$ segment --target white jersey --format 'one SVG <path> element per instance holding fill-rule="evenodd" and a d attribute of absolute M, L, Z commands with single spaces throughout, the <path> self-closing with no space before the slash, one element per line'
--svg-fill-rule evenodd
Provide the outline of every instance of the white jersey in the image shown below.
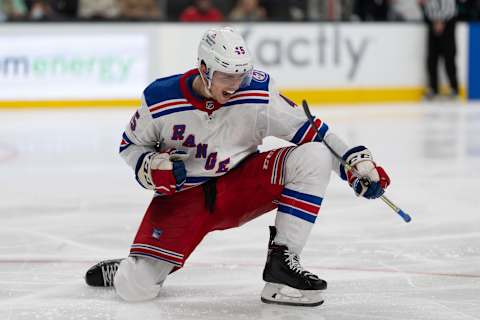
<path fill-rule="evenodd" d="M 298 107 L 278 92 L 268 74 L 254 69 L 252 81 L 249 86 L 238 90 L 226 104 L 220 105 L 212 100 L 205 100 L 195 95 L 191 87 L 193 80 L 198 74 L 198 70 L 192 70 L 186 73 L 156 80 L 144 90 L 141 106 L 133 116 L 124 133 L 120 148 L 120 154 L 131 167 L 137 172 L 145 155 L 151 152 L 166 151 L 172 149 L 185 152 L 189 157 L 184 161 L 187 173 L 187 177 L 184 188 L 199 185 L 213 177 L 221 176 L 234 168 L 248 156 L 256 152 L 263 139 L 268 136 L 274 136 L 298 145 L 306 142 L 328 140 L 338 155 L 344 155 L 349 148 L 337 137 L 331 133 L 328 125 L 319 119 L 314 120 L 320 134 L 310 125 L 302 109 Z M 336 171 L 343 176 L 339 162 Z"/>

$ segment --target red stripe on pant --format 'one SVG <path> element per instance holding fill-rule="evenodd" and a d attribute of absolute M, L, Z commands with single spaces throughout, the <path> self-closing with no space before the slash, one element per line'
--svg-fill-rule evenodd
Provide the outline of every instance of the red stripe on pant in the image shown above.
<path fill-rule="evenodd" d="M 284 176 L 283 178 L 285 159 L 294 147 L 287 147 L 289 148 L 284 148 L 280 149 L 274 159 L 273 163 L 276 164 L 276 169 L 275 167 L 273 168 L 274 172 L 272 173 L 272 177 L 274 177 L 273 182 L 275 184 L 279 184 L 283 185 L 284 183 Z"/>
<path fill-rule="evenodd" d="M 279 198 L 279 202 L 293 207 L 297 208 L 315 215 L 317 215 L 320 209 L 320 207 L 315 205 L 312 205 L 308 203 L 291 198 L 287 197 L 283 195 Z"/>

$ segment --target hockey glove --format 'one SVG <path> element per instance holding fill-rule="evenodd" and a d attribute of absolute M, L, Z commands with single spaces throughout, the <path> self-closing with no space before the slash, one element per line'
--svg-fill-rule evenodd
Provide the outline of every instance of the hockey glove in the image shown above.
<path fill-rule="evenodd" d="M 138 176 L 143 185 L 149 189 L 153 189 L 163 194 L 170 195 L 181 189 L 186 179 L 186 170 L 183 160 L 187 157 L 186 153 L 173 150 L 172 152 L 156 153 L 148 153 L 143 160 L 141 169 L 139 171 Z"/>
<path fill-rule="evenodd" d="M 368 199 L 373 199 L 381 197 L 390 183 L 390 178 L 382 167 L 378 167 L 374 162 L 370 151 L 366 147 L 360 146 L 352 149 L 344 156 L 346 163 L 356 170 L 358 177 L 354 175 L 351 170 L 347 170 L 346 174 L 349 185 L 353 188 L 356 195 L 358 196 L 362 196 Z"/>

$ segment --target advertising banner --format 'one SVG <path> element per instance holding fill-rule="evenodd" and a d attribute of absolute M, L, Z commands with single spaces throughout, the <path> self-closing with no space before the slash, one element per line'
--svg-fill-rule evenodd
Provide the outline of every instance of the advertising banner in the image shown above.
<path fill-rule="evenodd" d="M 0 100 L 103 99 L 115 99 L 138 98 L 148 81 L 148 40 L 146 36 L 134 34 L 71 34 L 52 35 L 47 33 L 40 36 L 28 35 L 0 35 Z"/>
<path fill-rule="evenodd" d="M 105 25 L 65 24 L 29 25 L 0 28 L 0 107 L 42 106 L 65 105 L 79 106 L 92 105 L 115 106 L 119 104 L 137 106 L 144 87 L 156 78 L 177 74 L 196 67 L 198 43 L 206 29 L 220 25 L 164 23 L 160 24 L 111 24 Z M 313 103 L 412 101 L 421 100 L 426 83 L 426 29 L 423 23 L 265 23 L 257 24 L 246 23 L 232 25 L 242 33 L 253 56 L 256 68 L 268 72 L 282 92 L 297 102 L 306 97 Z M 470 34 L 470 47 L 466 24 L 457 24 L 457 61 L 459 82 L 462 94 L 467 84 L 467 75 L 470 80 L 471 98 L 475 93 L 472 83 L 477 83 L 473 69 L 467 65 L 467 50 L 470 48 L 470 65 L 476 53 L 471 40 L 478 36 L 478 27 L 472 26 Z M 442 64 L 439 65 L 441 83 L 446 83 Z"/>
<path fill-rule="evenodd" d="M 421 99 L 426 83 L 426 27 L 421 23 L 314 23 L 302 24 L 298 23 L 284 24 L 264 23 L 266 24 L 240 24 L 233 26 L 242 33 L 255 60 L 255 67 L 270 73 L 278 86 L 298 103 L 305 96 L 316 102 L 394 101 L 412 101 Z M 198 25 L 167 25 L 162 30 L 162 41 L 158 48 L 160 61 L 159 68 L 161 76 L 180 72 L 195 66 L 197 46 L 202 33 L 211 26 L 203 24 L 201 29 Z M 459 82 L 462 89 L 466 83 L 466 26 L 460 23 L 457 27 L 457 61 Z M 445 83 L 444 70 L 440 68 L 440 79 Z"/>

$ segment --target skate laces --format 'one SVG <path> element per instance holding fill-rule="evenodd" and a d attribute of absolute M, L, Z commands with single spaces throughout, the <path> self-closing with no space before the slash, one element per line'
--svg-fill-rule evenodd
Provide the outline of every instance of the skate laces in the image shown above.
<path fill-rule="evenodd" d="M 289 268 L 295 272 L 309 278 L 318 278 L 316 275 L 308 271 L 304 270 L 300 263 L 298 255 L 288 250 L 284 251 L 285 260 Z"/>
<path fill-rule="evenodd" d="M 119 263 L 108 263 L 101 266 L 102 273 L 104 284 L 104 286 L 113 286 L 114 278 L 115 275 L 118 268 Z"/>

